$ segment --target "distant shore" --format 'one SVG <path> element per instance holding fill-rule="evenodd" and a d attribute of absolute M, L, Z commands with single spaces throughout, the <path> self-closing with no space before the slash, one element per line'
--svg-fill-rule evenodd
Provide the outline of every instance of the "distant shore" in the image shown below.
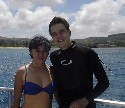
<path fill-rule="evenodd" d="M 29 47 L 0 47 L 2 50 L 2 48 L 15 49 L 27 49 Z M 125 48 L 125 47 L 90 47 L 93 48 Z M 53 46 L 50 48 L 59 48 L 54 46 L 55 47 L 53 47 Z"/>
<path fill-rule="evenodd" d="M 4 48 L 15 49 L 15 48 L 18 49 L 23 49 L 28 47 L 0 47 L 0 48 Z"/>

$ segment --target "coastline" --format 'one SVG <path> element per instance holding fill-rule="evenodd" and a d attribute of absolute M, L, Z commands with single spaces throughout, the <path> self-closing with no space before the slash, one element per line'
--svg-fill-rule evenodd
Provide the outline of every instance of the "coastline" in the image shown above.
<path fill-rule="evenodd" d="M 0 49 L 4 48 L 13 49 L 27 49 L 29 47 L 6 47 L 0 46 Z M 125 47 L 89 47 L 92 48 L 110 48 L 108 49 L 113 48 L 125 48 Z M 50 48 L 59 48 L 54 46 L 53 46 Z"/>
<path fill-rule="evenodd" d="M 28 47 L 0 47 L 2 49 L 3 48 L 14 49 L 24 49 Z"/>

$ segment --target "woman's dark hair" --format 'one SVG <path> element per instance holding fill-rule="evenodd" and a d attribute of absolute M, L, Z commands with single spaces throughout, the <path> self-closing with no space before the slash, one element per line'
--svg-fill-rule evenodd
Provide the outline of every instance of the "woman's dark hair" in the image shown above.
<path fill-rule="evenodd" d="M 69 23 L 63 18 L 59 17 L 54 17 L 50 23 L 49 26 L 49 33 L 51 36 L 51 28 L 53 25 L 61 23 L 62 24 L 66 27 L 67 31 L 70 31 L 69 27 Z"/>
<path fill-rule="evenodd" d="M 32 38 L 29 44 L 29 50 L 31 58 L 32 58 L 31 51 L 32 49 L 36 49 L 41 45 L 43 45 L 47 53 L 49 53 L 50 49 L 51 49 L 51 45 L 48 39 L 43 36 L 42 36 L 38 34 L 36 35 L 35 35 L 33 39 Z"/>

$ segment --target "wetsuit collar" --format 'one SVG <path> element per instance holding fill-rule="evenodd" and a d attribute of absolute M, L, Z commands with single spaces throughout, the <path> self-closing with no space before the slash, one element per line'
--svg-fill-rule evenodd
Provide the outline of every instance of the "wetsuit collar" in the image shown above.
<path fill-rule="evenodd" d="M 68 48 L 64 50 L 61 50 L 60 48 L 61 53 L 65 53 L 68 52 L 76 46 L 75 42 L 73 42 L 75 41 L 71 42 L 71 46 Z"/>

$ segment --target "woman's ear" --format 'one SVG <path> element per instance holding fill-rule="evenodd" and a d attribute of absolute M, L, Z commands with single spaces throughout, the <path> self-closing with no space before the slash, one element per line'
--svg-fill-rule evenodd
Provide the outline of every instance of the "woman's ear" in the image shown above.
<path fill-rule="evenodd" d="M 32 53 L 32 51 L 28 51 L 31 52 L 28 54 L 32 57 L 30 58 L 33 58 Z"/>

